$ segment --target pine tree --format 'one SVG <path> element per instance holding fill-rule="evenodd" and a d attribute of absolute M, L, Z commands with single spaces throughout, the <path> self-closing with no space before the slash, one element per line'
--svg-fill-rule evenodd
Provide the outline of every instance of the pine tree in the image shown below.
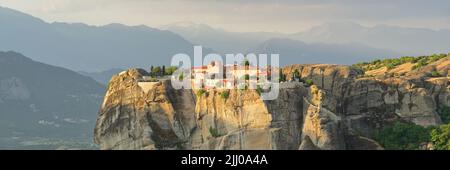
<path fill-rule="evenodd" d="M 159 66 L 155 67 L 153 71 L 156 77 L 157 75 L 158 77 L 161 76 L 161 68 L 162 67 Z"/>
<path fill-rule="evenodd" d="M 293 80 L 298 79 L 302 78 L 301 77 L 298 69 L 295 69 L 294 73 L 293 74 Z"/>
<path fill-rule="evenodd" d="M 153 78 L 154 75 L 153 70 L 154 70 L 154 66 L 152 64 L 150 70 L 150 74 Z"/>
<path fill-rule="evenodd" d="M 285 81 L 285 76 L 284 76 L 282 68 L 280 68 L 279 71 L 279 79 L 280 83 L 281 81 Z"/>
<path fill-rule="evenodd" d="M 164 75 L 162 76 L 166 75 L 166 72 L 165 65 L 163 65 L 162 68 L 162 74 L 160 75 Z"/>

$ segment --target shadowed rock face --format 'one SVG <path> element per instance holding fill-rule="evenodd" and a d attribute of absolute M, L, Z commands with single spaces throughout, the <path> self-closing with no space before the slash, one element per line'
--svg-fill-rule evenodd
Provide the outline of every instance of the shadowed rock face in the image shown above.
<path fill-rule="evenodd" d="M 383 149 L 376 142 L 370 139 L 373 131 L 398 120 L 410 121 L 423 126 L 440 124 L 441 122 L 436 110 L 440 105 L 449 105 L 449 95 L 448 78 L 444 77 L 431 79 L 423 76 L 394 78 L 355 78 L 363 73 L 347 66 L 329 65 L 291 65 L 282 70 L 289 78 L 292 71 L 298 69 L 303 79 L 312 79 L 315 85 L 308 88 L 297 82 L 286 82 L 281 84 L 280 95 L 276 100 L 262 101 L 255 90 L 227 90 L 229 94 L 228 98 L 221 97 L 224 90 L 209 90 L 201 96 L 197 96 L 194 90 L 174 90 L 168 80 L 152 84 L 138 85 L 138 80 L 147 75 L 145 71 L 138 69 L 133 69 L 114 76 L 110 82 L 107 93 L 100 111 L 95 130 L 95 140 L 102 149 Z"/>

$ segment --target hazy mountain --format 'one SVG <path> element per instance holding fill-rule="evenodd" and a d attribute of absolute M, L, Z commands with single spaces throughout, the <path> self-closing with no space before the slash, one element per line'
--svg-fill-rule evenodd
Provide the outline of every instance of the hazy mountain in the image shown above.
<path fill-rule="evenodd" d="M 94 126 L 98 109 L 105 91 L 105 87 L 91 78 L 87 77 L 66 69 L 49 65 L 34 61 L 18 53 L 12 52 L 0 52 L 0 148 L 31 148 L 36 147 L 41 148 L 72 145 L 76 142 L 91 142 L 92 130 Z"/>
<path fill-rule="evenodd" d="M 8 50 L 19 51 L 28 56 L 32 56 L 35 60 L 54 65 L 61 66 L 74 70 L 93 71 L 97 71 L 115 68 L 144 67 L 149 67 L 149 65 L 168 64 L 173 55 L 181 52 L 189 54 L 193 54 L 193 45 L 180 36 L 169 31 L 163 31 L 145 26 L 127 26 L 119 24 L 113 24 L 102 26 L 92 26 L 80 24 L 54 23 L 50 24 L 29 15 L 7 8 L 0 8 L 0 50 Z"/>
<path fill-rule="evenodd" d="M 250 32 L 246 33 L 234 32 L 229 32 L 222 29 L 213 28 L 207 25 L 203 24 L 199 24 L 187 22 L 183 22 L 179 23 L 176 23 L 160 27 L 162 29 L 169 30 L 178 34 L 182 36 L 193 43 L 209 47 L 216 51 L 224 54 L 229 53 L 246 53 L 250 50 L 256 48 L 258 44 L 259 44 L 269 39 L 278 37 L 282 37 L 286 36 L 280 33 L 262 32 Z"/>
<path fill-rule="evenodd" d="M 375 48 L 388 49 L 407 55 L 422 55 L 436 53 L 448 53 L 450 50 L 450 29 L 436 31 L 434 30 L 418 28 L 407 28 L 383 25 L 380 25 L 372 27 L 366 27 L 355 23 L 347 22 L 342 22 L 340 23 L 329 23 L 314 27 L 307 31 L 306 31 L 291 35 L 291 38 L 307 42 L 339 43 L 350 43 L 352 42 L 361 43 Z"/>
<path fill-rule="evenodd" d="M 299 41 L 288 39 L 271 39 L 259 45 L 254 51 L 257 53 L 280 54 L 280 64 L 284 65 L 296 63 L 308 64 L 319 63 L 344 64 L 352 64 L 361 61 L 369 61 L 378 58 L 385 58 L 394 56 L 398 56 L 398 54 L 394 52 L 385 50 L 377 49 L 354 43 L 346 44 L 335 44 L 313 43 L 306 43 Z"/>
<path fill-rule="evenodd" d="M 114 68 L 115 69 L 110 69 L 98 72 L 90 72 L 80 71 L 79 73 L 83 75 L 88 76 L 92 78 L 98 82 L 104 85 L 107 85 L 112 77 L 112 76 L 121 72 L 125 70 L 124 69 Z"/>
<path fill-rule="evenodd" d="M 234 53 L 238 52 L 243 53 L 249 52 L 263 42 L 273 38 L 287 38 L 310 43 L 343 44 L 360 44 L 369 47 L 394 51 L 400 55 L 424 55 L 434 53 L 447 53 L 450 49 L 450 29 L 441 30 L 437 31 L 429 29 L 417 28 L 407 28 L 383 25 L 379 25 L 372 27 L 367 27 L 351 22 L 333 22 L 314 27 L 306 31 L 293 34 L 272 33 L 268 32 L 242 33 L 230 32 L 220 29 L 213 28 L 205 24 L 183 23 L 177 23 L 160 27 L 163 29 L 169 30 L 181 35 L 188 40 L 195 43 L 210 47 L 220 52 L 225 53 L 230 52 Z M 377 53 L 371 54 L 376 55 Z"/>

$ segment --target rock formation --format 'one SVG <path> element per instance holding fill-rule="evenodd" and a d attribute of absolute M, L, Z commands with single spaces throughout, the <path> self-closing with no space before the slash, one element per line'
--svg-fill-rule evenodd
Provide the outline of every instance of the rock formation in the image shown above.
<path fill-rule="evenodd" d="M 280 83 L 280 96 L 276 100 L 262 101 L 256 90 L 209 90 L 199 96 L 195 90 L 176 90 L 171 87 L 169 80 L 139 83 L 143 76 L 149 76 L 146 71 L 139 69 L 132 69 L 114 76 L 110 82 L 107 93 L 100 111 L 95 130 L 95 142 L 103 149 L 272 149 L 306 149 L 310 150 L 321 149 L 383 149 L 380 145 L 371 138 L 374 131 L 399 120 L 408 121 L 424 126 L 441 124 L 441 120 L 436 110 L 441 105 L 450 106 L 449 77 L 430 78 L 425 75 L 426 67 L 411 76 L 395 77 L 362 77 L 363 72 L 348 66 L 332 65 L 291 65 L 282 69 L 289 79 L 294 70 L 298 70 L 302 79 L 311 79 L 315 84 L 309 87 L 301 83 L 292 81 Z M 439 65 L 450 61 L 448 57 L 430 66 L 442 72 L 448 71 L 448 65 Z M 221 93 L 228 93 L 227 98 Z"/>

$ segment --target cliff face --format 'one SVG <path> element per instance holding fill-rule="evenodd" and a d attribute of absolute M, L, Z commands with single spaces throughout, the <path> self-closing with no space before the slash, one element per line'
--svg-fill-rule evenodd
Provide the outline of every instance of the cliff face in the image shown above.
<path fill-rule="evenodd" d="M 298 83 L 288 87 L 284 87 L 278 100 L 272 101 L 266 103 L 261 100 L 259 95 L 256 91 L 246 90 L 230 90 L 228 98 L 220 97 L 224 90 L 211 90 L 200 96 L 196 96 L 194 91 L 188 90 L 176 90 L 172 88 L 169 80 L 156 83 L 139 83 L 138 80 L 147 74 L 144 70 L 133 69 L 115 76 L 112 79 L 99 114 L 95 131 L 95 142 L 99 144 L 102 149 L 239 149 L 297 149 L 300 143 L 302 118 L 302 100 L 307 90 Z"/>
<path fill-rule="evenodd" d="M 256 90 L 208 90 L 205 94 L 198 96 L 193 90 L 174 90 L 168 80 L 155 83 L 138 81 L 148 74 L 144 70 L 133 69 L 114 76 L 111 81 L 98 117 L 95 133 L 95 141 L 103 149 L 383 149 L 370 138 L 374 130 L 399 120 L 408 121 L 424 126 L 441 124 L 440 119 L 436 111 L 440 105 L 450 106 L 448 77 L 428 78 L 423 76 L 390 78 L 359 78 L 363 73 L 347 66 L 329 65 L 292 65 L 283 69 L 288 78 L 294 69 L 298 69 L 303 79 L 311 79 L 315 85 L 308 87 L 298 82 L 289 82 L 281 83 L 280 95 L 276 100 L 262 101 Z M 227 98 L 221 93 L 228 93 Z"/>
<path fill-rule="evenodd" d="M 195 99 L 191 90 L 176 90 L 172 89 L 169 82 L 149 83 L 141 86 L 137 81 L 147 74 L 144 70 L 134 69 L 122 73 L 113 77 L 109 85 L 108 90 L 101 108 L 94 133 L 95 133 L 94 141 L 99 144 L 102 149 L 149 149 L 164 148 L 178 146 L 188 141 L 192 132 L 196 126 L 195 107 Z"/>
<path fill-rule="evenodd" d="M 326 108 L 333 113 L 342 118 L 349 130 L 361 135 L 370 136 L 374 129 L 378 129 L 389 123 L 400 120 L 409 121 L 423 126 L 436 125 L 441 123 L 440 117 L 436 111 L 440 106 L 450 106 L 450 93 L 449 78 L 445 77 L 450 67 L 450 56 L 419 70 L 411 72 L 410 75 L 394 77 L 364 77 L 362 72 L 345 66 L 329 65 L 294 65 L 286 67 L 283 71 L 290 77 L 293 70 L 298 69 L 303 79 L 311 79 L 324 93 L 322 106 Z M 433 78 L 426 75 L 432 68 L 441 73 L 441 77 Z"/>
<path fill-rule="evenodd" d="M 197 98 L 196 106 L 197 128 L 190 143 L 192 149 L 297 149 L 300 141 L 302 118 L 302 99 L 306 92 L 304 88 L 298 84 L 293 84 L 289 86 L 282 87 L 279 99 L 277 100 L 265 102 L 261 100 L 259 94 L 253 90 L 229 90 L 229 97 L 225 98 L 220 95 L 225 90 L 211 90 L 208 93 Z M 217 130 L 217 134 L 211 133 L 211 129 L 213 131 Z"/>

